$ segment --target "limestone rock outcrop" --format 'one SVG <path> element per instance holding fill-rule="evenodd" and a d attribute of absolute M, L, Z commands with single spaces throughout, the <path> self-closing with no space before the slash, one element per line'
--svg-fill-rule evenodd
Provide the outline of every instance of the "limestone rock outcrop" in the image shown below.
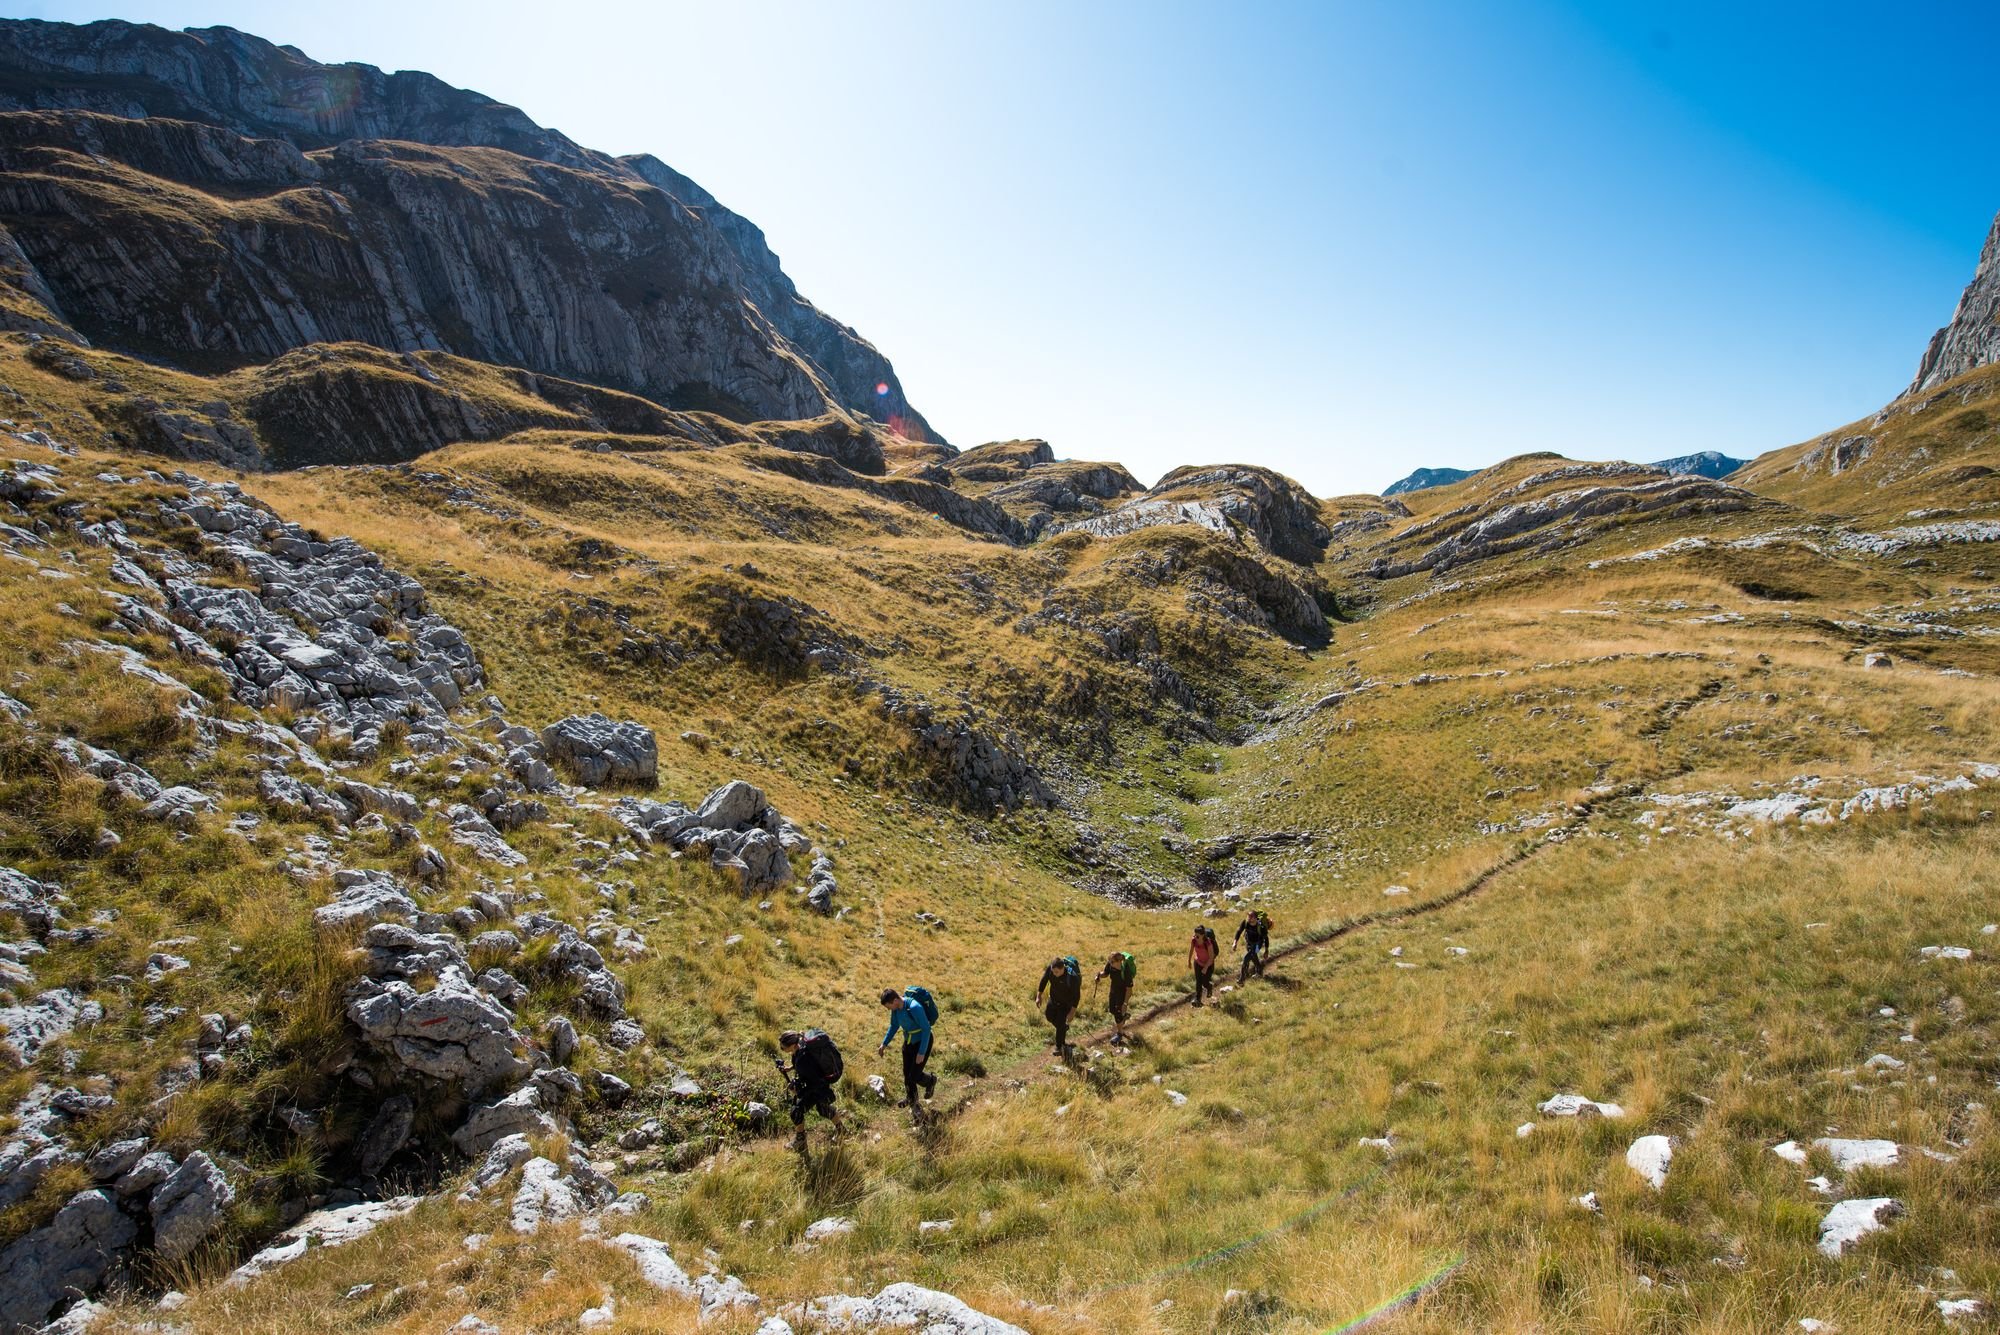
<path fill-rule="evenodd" d="M 657 743 L 652 730 L 634 722 L 615 722 L 600 713 L 566 718 L 543 728 L 540 739 L 550 759 L 586 786 L 595 787 L 611 784 L 652 786 L 657 776 Z"/>
<path fill-rule="evenodd" d="M 1996 217 L 1981 253 L 1973 279 L 1964 290 L 1949 323 L 1935 333 L 1906 394 L 1916 394 L 1977 368 L 2000 362 L 2000 217 Z"/>

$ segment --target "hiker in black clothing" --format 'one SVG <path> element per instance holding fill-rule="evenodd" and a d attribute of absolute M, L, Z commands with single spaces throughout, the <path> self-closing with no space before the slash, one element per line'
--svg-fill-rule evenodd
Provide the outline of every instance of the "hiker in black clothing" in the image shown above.
<path fill-rule="evenodd" d="M 1119 951 L 1111 954 L 1093 984 L 1094 994 L 1097 981 L 1110 980 L 1108 1009 L 1114 1021 L 1115 1032 L 1111 1042 L 1122 1047 L 1128 1043 L 1124 1029 L 1129 1013 L 1129 997 L 1137 969 L 1137 960 L 1130 953 Z"/>
<path fill-rule="evenodd" d="M 1213 930 L 1205 924 L 1197 924 L 1190 941 L 1189 960 L 1195 979 L 1194 1007 L 1204 1006 L 1204 997 L 1212 997 L 1214 967 L 1220 952 L 1219 943 Z"/>
<path fill-rule="evenodd" d="M 789 1067 L 780 1059 L 778 1069 L 786 1075 L 792 1098 L 789 1114 L 796 1129 L 792 1147 L 803 1152 L 807 1143 L 804 1125 L 807 1111 L 813 1109 L 832 1122 L 836 1137 L 844 1136 L 845 1130 L 835 1103 L 834 1086 L 843 1073 L 843 1061 L 832 1039 L 821 1030 L 808 1029 L 804 1031 L 784 1031 L 779 1038 L 780 1049 L 792 1059 Z"/>
<path fill-rule="evenodd" d="M 1035 1000 L 1045 1005 L 1044 1014 L 1055 1030 L 1054 1053 L 1067 1057 L 1069 1050 L 1067 1039 L 1068 1026 L 1081 1002 L 1081 977 L 1080 966 L 1074 956 L 1065 956 L 1050 961 L 1041 977 Z"/>
<path fill-rule="evenodd" d="M 1252 908 L 1238 925 L 1234 941 L 1245 949 L 1239 976 L 1239 986 L 1246 983 L 1252 969 L 1261 977 L 1264 971 L 1264 958 L 1269 946 L 1268 920 L 1258 911 Z"/>

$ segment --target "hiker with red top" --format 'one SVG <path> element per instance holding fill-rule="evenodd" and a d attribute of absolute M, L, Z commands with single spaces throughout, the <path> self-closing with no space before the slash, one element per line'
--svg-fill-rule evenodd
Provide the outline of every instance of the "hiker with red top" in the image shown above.
<path fill-rule="evenodd" d="M 1197 924 L 1190 941 L 1188 960 L 1194 974 L 1195 983 L 1194 1006 L 1203 1007 L 1205 997 L 1212 997 L 1214 966 L 1220 952 L 1219 943 L 1213 929 L 1204 924 Z"/>
<path fill-rule="evenodd" d="M 1130 952 L 1116 951 L 1111 953 L 1093 984 L 1093 995 L 1098 980 L 1110 979 L 1108 1009 L 1114 1021 L 1113 1045 L 1126 1046 L 1129 1041 L 1124 1031 L 1129 1012 L 1129 996 L 1137 972 L 1137 960 Z"/>

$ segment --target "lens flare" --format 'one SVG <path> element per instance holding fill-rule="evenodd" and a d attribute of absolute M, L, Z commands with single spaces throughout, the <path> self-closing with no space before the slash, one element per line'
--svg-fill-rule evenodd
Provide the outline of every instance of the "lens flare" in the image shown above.
<path fill-rule="evenodd" d="M 890 391 L 890 387 L 887 382 L 878 382 L 875 388 L 875 393 L 880 397 L 884 397 L 888 395 Z"/>

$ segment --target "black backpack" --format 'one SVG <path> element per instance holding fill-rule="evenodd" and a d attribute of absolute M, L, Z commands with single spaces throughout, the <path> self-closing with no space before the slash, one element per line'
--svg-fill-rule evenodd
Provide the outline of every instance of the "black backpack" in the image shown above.
<path fill-rule="evenodd" d="M 816 1075 L 817 1081 L 829 1085 L 836 1083 L 842 1076 L 844 1069 L 843 1059 L 831 1037 L 818 1029 L 808 1029 L 804 1034 L 794 1063 L 803 1075 Z"/>

